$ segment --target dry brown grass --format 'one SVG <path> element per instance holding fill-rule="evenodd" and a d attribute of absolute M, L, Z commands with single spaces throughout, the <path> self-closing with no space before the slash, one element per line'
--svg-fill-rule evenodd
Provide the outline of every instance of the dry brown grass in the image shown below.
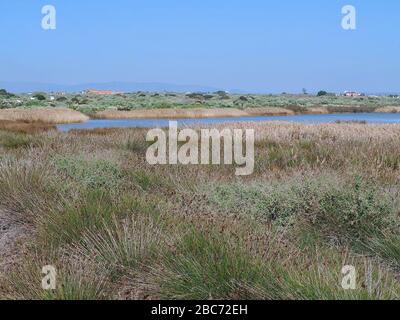
<path fill-rule="evenodd" d="M 15 109 L 6 109 L 0 110 L 0 120 L 10 121 L 14 121 L 30 123 L 56 124 L 69 123 L 74 123 L 83 122 L 89 120 L 89 117 L 77 111 L 71 109 L 61 108 L 48 108 L 26 109 L 17 108 Z"/>
<path fill-rule="evenodd" d="M 393 106 L 393 107 L 391 106 L 387 106 L 389 107 L 384 107 L 376 109 L 375 113 L 376 112 L 381 113 L 399 113 L 400 111 L 400 107 Z"/>
<path fill-rule="evenodd" d="M 329 114 L 329 112 L 326 108 L 320 107 L 315 107 L 313 108 L 309 108 L 305 109 L 304 113 L 307 114 Z"/>
<path fill-rule="evenodd" d="M 234 108 L 198 109 L 162 109 L 140 110 L 123 111 L 111 110 L 107 110 L 96 113 L 96 118 L 111 119 L 141 119 L 146 118 L 151 119 L 155 118 L 168 119 L 180 119 L 203 118 L 241 117 L 269 115 L 269 116 L 276 115 L 293 115 L 295 112 L 282 108 L 273 108 L 266 107 L 262 108 L 254 108 L 243 110 L 241 110 Z"/>
<path fill-rule="evenodd" d="M 245 110 L 248 116 L 279 116 L 294 115 L 295 113 L 294 111 L 283 108 L 275 107 L 262 107 L 258 108 L 249 108 Z"/>
<path fill-rule="evenodd" d="M 266 121 L 264 122 L 252 122 L 222 123 L 212 127 L 223 128 L 227 127 L 230 128 L 255 129 L 256 136 L 256 140 L 261 140 L 266 139 L 278 142 L 292 142 L 295 140 L 308 140 L 325 141 L 329 140 L 333 142 L 340 140 L 347 142 L 363 142 L 367 144 L 373 141 L 383 142 L 396 141 L 400 141 L 400 124 L 375 124 L 353 123 L 329 123 L 313 124 L 299 123 L 280 121 Z M 207 125 L 200 125 L 197 127 L 211 127 Z"/>
<path fill-rule="evenodd" d="M 29 123 L 17 121 L 12 121 L 0 120 L 0 130 L 3 130 L 11 132 L 28 133 L 33 133 L 44 132 L 53 130 L 57 130 L 54 126 L 40 123 Z"/>
<path fill-rule="evenodd" d="M 148 118 L 150 119 L 155 118 L 171 118 L 175 119 L 194 118 L 221 117 L 237 117 L 246 116 L 247 113 L 238 109 L 228 108 L 224 109 L 162 109 L 140 110 L 123 111 L 111 110 L 107 110 L 99 112 L 96 115 L 97 118 L 110 119 L 122 119 L 139 118 L 137 119 Z"/>

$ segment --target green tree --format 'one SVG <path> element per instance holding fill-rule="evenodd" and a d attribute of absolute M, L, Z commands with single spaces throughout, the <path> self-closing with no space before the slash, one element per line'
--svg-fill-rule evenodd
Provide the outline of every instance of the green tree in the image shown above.
<path fill-rule="evenodd" d="M 40 101 L 42 101 L 46 100 L 46 95 L 43 93 L 37 93 L 33 94 L 33 97 Z"/>
<path fill-rule="evenodd" d="M 7 92 L 8 91 L 4 89 L 0 89 L 0 97 L 9 98 L 14 97 L 15 95 L 11 93 Z"/>

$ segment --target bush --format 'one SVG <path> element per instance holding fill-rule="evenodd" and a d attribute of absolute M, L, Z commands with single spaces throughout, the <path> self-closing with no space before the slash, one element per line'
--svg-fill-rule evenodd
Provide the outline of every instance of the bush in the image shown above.
<path fill-rule="evenodd" d="M 353 182 L 345 182 L 329 176 L 325 176 L 320 178 L 283 181 L 276 181 L 267 185 L 261 184 L 246 185 L 242 184 L 231 184 L 219 186 L 212 190 L 210 197 L 212 202 L 222 211 L 232 214 L 242 214 L 262 217 L 279 225 L 289 225 L 297 220 L 304 219 L 327 237 L 335 238 L 348 243 L 365 240 L 399 224 L 396 220 L 396 210 L 393 200 L 378 189 L 371 183 L 365 183 L 358 179 Z"/>
<path fill-rule="evenodd" d="M 6 99 L 10 98 L 15 97 L 15 95 L 6 91 L 5 89 L 0 89 L 0 98 L 6 98 Z"/>
<path fill-rule="evenodd" d="M 40 101 L 43 101 L 47 99 L 45 94 L 43 93 L 35 93 L 31 96 Z"/>
<path fill-rule="evenodd" d="M 57 169 L 61 171 L 64 175 L 85 187 L 93 189 L 105 189 L 112 190 L 117 188 L 122 177 L 122 172 L 118 165 L 112 162 L 104 160 L 90 160 L 92 161 L 85 160 L 79 157 L 59 157 L 54 159 L 54 163 Z"/>
<path fill-rule="evenodd" d="M 62 97 L 57 97 L 56 100 L 58 102 L 64 102 L 68 100 L 65 96 L 60 96 Z"/>

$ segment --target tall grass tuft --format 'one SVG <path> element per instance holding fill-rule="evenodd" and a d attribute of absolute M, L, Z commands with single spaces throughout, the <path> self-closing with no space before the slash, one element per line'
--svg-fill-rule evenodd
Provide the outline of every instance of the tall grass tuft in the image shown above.
<path fill-rule="evenodd" d="M 86 258 L 94 261 L 114 276 L 140 271 L 147 265 L 152 263 L 162 249 L 165 248 L 167 239 L 158 223 L 152 217 L 139 215 L 128 217 L 121 220 L 114 217 L 111 223 L 105 223 L 100 231 L 90 231 L 84 235 L 77 247 L 77 252 Z"/>

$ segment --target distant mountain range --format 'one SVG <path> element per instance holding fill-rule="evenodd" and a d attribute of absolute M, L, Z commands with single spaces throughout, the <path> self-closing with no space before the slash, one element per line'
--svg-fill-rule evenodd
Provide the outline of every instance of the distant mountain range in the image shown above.
<path fill-rule="evenodd" d="M 90 83 L 86 83 L 74 85 L 55 84 L 31 82 L 4 82 L 0 81 L 0 89 L 5 89 L 10 92 L 15 93 L 44 92 L 80 92 L 92 88 L 102 90 L 111 90 L 119 92 L 135 92 L 139 91 L 156 92 L 175 92 L 179 93 L 184 92 L 214 92 L 222 89 L 213 87 L 194 85 L 180 85 L 165 83 L 147 83 L 125 82 Z"/>

